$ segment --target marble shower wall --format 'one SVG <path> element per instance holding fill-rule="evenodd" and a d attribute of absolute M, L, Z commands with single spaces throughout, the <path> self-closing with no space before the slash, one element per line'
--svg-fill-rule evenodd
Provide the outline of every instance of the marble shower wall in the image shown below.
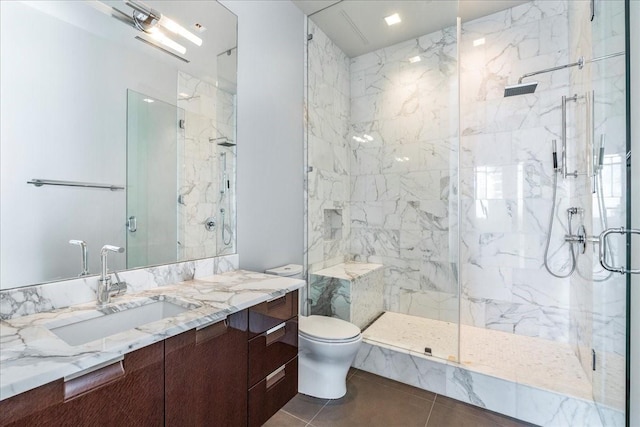
<path fill-rule="evenodd" d="M 179 150 L 180 165 L 178 214 L 179 228 L 179 258 L 194 259 L 221 254 L 235 253 L 235 235 L 228 246 L 224 244 L 222 238 L 222 214 L 219 208 L 225 208 L 225 233 L 235 234 L 235 148 L 217 145 L 218 138 L 225 137 L 231 140 L 236 140 L 233 133 L 235 116 L 234 96 L 218 89 L 213 85 L 179 71 L 178 82 L 178 106 L 184 110 L 184 145 Z M 226 153 L 227 175 L 231 178 L 229 191 L 223 195 L 221 191 L 223 184 L 222 153 Z M 215 219 L 216 225 L 214 230 L 208 231 L 203 224 L 210 216 Z M 227 215 L 231 198 L 231 212 Z M 230 234 L 225 234 L 228 242 Z"/>
<path fill-rule="evenodd" d="M 349 58 L 310 20 L 308 26 L 308 33 L 313 35 L 313 39 L 308 43 L 307 93 L 308 165 L 310 170 L 307 174 L 308 185 L 307 208 L 308 270 L 312 272 L 347 260 L 349 251 L 350 220 L 349 166 L 349 146 L 347 140 L 349 121 L 350 96 L 349 77 Z"/>
<path fill-rule="evenodd" d="M 543 74 L 531 79 L 539 81 L 536 93 L 504 98 L 504 85 L 516 83 L 519 75 L 571 62 L 568 39 L 568 6 L 566 1 L 533 1 L 462 25 L 461 54 L 461 208 L 462 212 L 461 231 L 462 323 L 524 335 L 540 337 L 565 342 L 569 341 L 570 281 L 550 276 L 544 267 L 544 255 L 553 198 L 554 175 L 551 159 L 551 140 L 561 140 L 561 96 L 571 96 L 568 71 Z M 570 181 L 559 179 L 558 200 L 549 250 L 549 263 L 554 272 L 563 273 L 569 270 L 569 250 L 562 240 L 567 231 L 566 209 L 569 205 Z M 477 39 L 484 39 L 484 44 L 474 43 Z"/>
<path fill-rule="evenodd" d="M 309 175 L 309 263 L 311 272 L 343 261 L 342 257 L 385 265 L 384 309 L 449 321 L 458 321 L 458 284 L 460 280 L 460 319 L 464 324 L 571 343 L 587 369 L 592 333 L 605 341 L 614 339 L 603 328 L 611 319 L 620 324 L 621 302 L 598 283 L 589 286 L 592 254 L 578 258 L 583 278 L 564 279 L 551 276 L 544 268 L 544 254 L 553 200 L 554 176 L 551 159 L 551 140 L 561 140 L 561 97 L 587 91 L 577 79 L 578 70 L 565 70 L 534 76 L 539 86 L 534 94 L 503 98 L 504 85 L 515 83 L 522 74 L 576 61 L 580 53 L 592 58 L 590 39 L 580 37 L 580 31 L 589 31 L 590 22 L 582 19 L 587 1 L 538 0 L 462 24 L 462 36 L 456 44 L 456 26 L 348 60 L 311 21 L 309 27 L 315 38 L 309 45 L 309 163 L 314 169 Z M 572 205 L 584 209 L 590 219 L 592 201 L 586 179 L 559 179 L 548 263 L 555 272 L 566 273 L 570 267 L 570 253 L 562 238 L 568 231 L 566 209 Z M 569 104 L 569 167 L 580 170 L 586 163 L 585 137 L 586 103 L 584 99 Z M 325 210 L 336 206 L 350 207 L 350 212 L 342 211 L 343 232 L 339 241 L 327 242 Z M 607 115 L 608 140 L 618 139 L 613 129 L 623 129 L 624 112 Z M 458 101 L 456 52 L 460 48 L 460 172 L 455 174 L 458 158 Z M 611 20 L 602 34 L 593 40 L 596 51 L 606 38 L 622 40 Z M 610 224 L 620 197 L 613 194 L 607 198 Z M 606 74 L 601 80 L 619 88 L 623 74 Z M 603 301 L 599 314 L 593 314 L 593 298 Z M 457 227 L 457 194 L 460 198 L 460 231 Z M 460 278 L 457 273 L 458 234 L 460 243 Z M 596 109 L 610 104 L 608 99 L 596 100 Z M 420 54 L 422 61 L 412 64 L 407 59 Z M 586 66 L 581 75 L 585 82 L 591 78 Z M 350 100 L 350 111 L 342 110 L 344 100 Z M 587 231 L 598 228 L 588 220 Z M 347 195 L 344 189 L 346 179 L 351 184 Z M 344 124 L 350 126 L 345 143 Z M 347 80 L 351 90 L 340 90 Z M 584 220 L 577 218 L 572 231 Z M 614 89 L 612 98 L 624 94 Z M 344 158 L 347 143 L 348 165 Z"/>
<path fill-rule="evenodd" d="M 456 26 L 351 59 L 351 131 L 349 140 L 351 177 L 351 252 L 357 260 L 385 265 L 384 305 L 387 310 L 457 322 L 458 307 L 456 194 L 455 190 L 457 162 L 458 128 L 457 89 Z M 422 60 L 411 64 L 408 59 L 419 54 Z"/>

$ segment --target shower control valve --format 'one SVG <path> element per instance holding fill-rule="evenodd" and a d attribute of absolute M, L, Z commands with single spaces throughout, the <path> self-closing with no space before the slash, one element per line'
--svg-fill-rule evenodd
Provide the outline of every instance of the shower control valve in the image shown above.
<path fill-rule="evenodd" d="M 210 217 L 205 220 L 204 225 L 207 231 L 212 231 L 214 230 L 216 225 L 215 219 L 214 217 Z"/>
<path fill-rule="evenodd" d="M 589 239 L 587 235 L 585 227 L 581 224 L 577 231 L 577 235 L 565 235 L 565 242 L 573 244 L 577 244 L 580 250 L 583 255 L 586 251 L 586 244 Z M 577 209 L 575 208 L 569 208 L 572 209 Z M 581 208 L 576 208 L 579 209 Z"/>

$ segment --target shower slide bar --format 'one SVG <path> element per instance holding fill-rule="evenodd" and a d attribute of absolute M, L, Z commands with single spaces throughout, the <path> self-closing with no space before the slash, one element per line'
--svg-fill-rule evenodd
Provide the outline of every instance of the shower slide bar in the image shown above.
<path fill-rule="evenodd" d="M 562 96 L 562 122 L 561 153 L 561 170 L 562 176 L 565 180 L 567 176 L 578 177 L 578 171 L 570 172 L 567 171 L 568 166 L 567 165 L 567 101 L 572 101 L 576 102 L 583 97 L 581 97 L 576 94 L 570 97 Z"/>
<path fill-rule="evenodd" d="M 120 186 L 108 184 L 92 183 L 69 181 L 52 180 L 44 179 L 33 179 L 27 182 L 27 184 L 31 184 L 37 187 L 40 187 L 45 185 L 74 187 L 91 188 L 108 189 L 112 191 L 123 190 L 126 188 L 124 186 Z"/>

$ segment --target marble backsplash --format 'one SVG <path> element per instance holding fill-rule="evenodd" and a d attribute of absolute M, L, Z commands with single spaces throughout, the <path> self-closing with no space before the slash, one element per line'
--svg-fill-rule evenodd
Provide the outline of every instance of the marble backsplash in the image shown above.
<path fill-rule="evenodd" d="M 0 291 L 0 320 L 4 320 L 45 311 L 53 310 L 96 300 L 96 293 L 99 276 L 88 276 L 88 277 L 24 287 Z M 238 254 L 197 260 L 118 272 L 120 279 L 126 282 L 128 294 L 197 278 L 239 269 L 239 261 Z"/>

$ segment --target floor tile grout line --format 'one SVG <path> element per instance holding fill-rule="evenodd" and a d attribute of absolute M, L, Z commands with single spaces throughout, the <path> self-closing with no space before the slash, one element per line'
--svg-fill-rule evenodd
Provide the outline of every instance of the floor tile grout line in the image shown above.
<path fill-rule="evenodd" d="M 382 387 L 389 388 L 397 392 L 402 393 L 408 396 L 414 397 L 418 399 L 424 400 L 431 401 L 431 398 L 427 397 L 423 397 L 419 395 L 411 393 L 411 392 L 403 390 L 393 386 L 385 384 L 385 383 L 359 376 L 360 379 L 372 383 L 376 383 Z M 395 381 L 387 378 L 382 377 L 390 381 Z M 417 389 L 423 391 L 427 391 L 429 390 Z"/>
<path fill-rule="evenodd" d="M 434 398 L 431 405 L 427 419 L 427 420 L 424 427 L 428 427 L 429 421 L 430 421 L 430 417 L 432 413 L 435 406 L 435 403 L 438 396 L 438 394 L 435 394 Z"/>
<path fill-rule="evenodd" d="M 328 404 L 331 400 L 327 400 L 320 410 L 308 421 L 308 425 L 311 426 L 313 425 L 311 424 L 315 418 L 319 417 L 318 416 L 322 411 Z"/>
<path fill-rule="evenodd" d="M 292 417 L 297 419 L 305 423 L 309 423 L 311 421 L 308 421 L 293 414 L 283 409 L 281 409 L 281 411 L 288 415 L 292 416 Z"/>

